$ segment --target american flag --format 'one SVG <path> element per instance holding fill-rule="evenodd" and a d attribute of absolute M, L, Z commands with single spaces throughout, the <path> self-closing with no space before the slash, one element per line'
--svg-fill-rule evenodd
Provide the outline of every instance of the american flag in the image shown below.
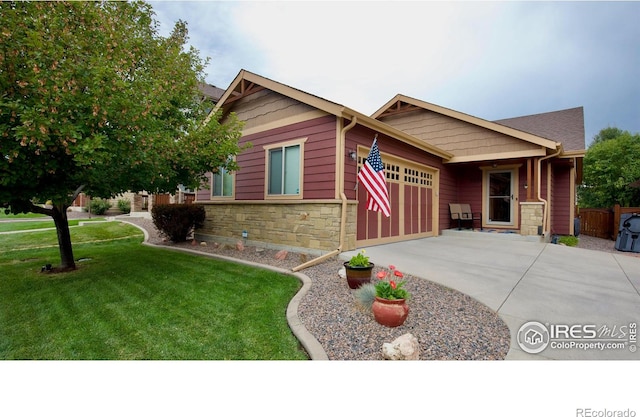
<path fill-rule="evenodd" d="M 368 158 L 366 159 L 357 176 L 358 180 L 362 183 L 368 192 L 367 210 L 377 211 L 381 211 L 386 217 L 390 217 L 390 205 L 384 169 L 377 144 L 377 136 L 373 142 Z"/>

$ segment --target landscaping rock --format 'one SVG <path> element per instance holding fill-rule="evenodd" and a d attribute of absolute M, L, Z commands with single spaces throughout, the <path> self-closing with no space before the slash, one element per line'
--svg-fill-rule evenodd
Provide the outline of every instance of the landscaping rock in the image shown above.
<path fill-rule="evenodd" d="M 288 255 L 288 251 L 284 250 L 280 250 L 282 251 L 277 252 L 275 256 L 275 259 L 279 260 L 283 260 L 286 259 L 287 255 Z"/>
<path fill-rule="evenodd" d="M 420 351 L 419 348 L 419 344 L 417 338 L 410 333 L 407 333 L 395 339 L 392 343 L 384 343 L 382 349 L 383 355 L 385 359 L 394 360 L 418 360 Z"/>

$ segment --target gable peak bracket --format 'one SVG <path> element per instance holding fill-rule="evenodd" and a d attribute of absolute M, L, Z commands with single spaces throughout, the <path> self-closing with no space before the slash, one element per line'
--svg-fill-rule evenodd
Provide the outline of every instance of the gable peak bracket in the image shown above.
<path fill-rule="evenodd" d="M 391 106 L 382 113 L 379 117 L 381 117 L 403 113 L 412 111 L 418 109 L 418 107 L 414 105 L 399 100 Z"/>

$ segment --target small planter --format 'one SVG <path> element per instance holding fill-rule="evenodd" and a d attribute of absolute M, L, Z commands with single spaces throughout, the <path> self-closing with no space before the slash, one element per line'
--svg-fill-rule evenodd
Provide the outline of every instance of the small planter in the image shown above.
<path fill-rule="evenodd" d="M 372 310 L 375 319 L 378 323 L 388 327 L 396 327 L 402 325 L 405 321 L 408 315 L 409 309 L 405 299 L 393 300 L 384 299 L 376 296 L 372 306 Z"/>
<path fill-rule="evenodd" d="M 350 289 L 354 289 L 358 288 L 362 285 L 371 282 L 372 269 L 374 268 L 374 264 L 370 262 L 368 266 L 349 266 L 349 262 L 345 262 L 344 265 L 346 273 L 347 281 L 348 285 Z"/>

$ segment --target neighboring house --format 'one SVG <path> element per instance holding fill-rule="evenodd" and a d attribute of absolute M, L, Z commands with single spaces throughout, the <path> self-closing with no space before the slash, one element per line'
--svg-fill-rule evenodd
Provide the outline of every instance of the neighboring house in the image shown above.
<path fill-rule="evenodd" d="M 584 154 L 584 135 L 582 127 L 582 148 L 572 141 L 570 149 L 564 149 L 562 133 L 533 132 L 526 122 L 538 127 L 534 119 L 543 120 L 543 115 L 492 122 L 404 96 L 398 95 L 370 116 L 242 69 L 221 97 L 216 108 L 222 108 L 225 116 L 232 112 L 245 122 L 241 144 L 252 143 L 251 147 L 236 156 L 240 171 L 209 174 L 210 184 L 196 191 L 195 203 L 204 205 L 207 215 L 204 228 L 198 231 L 197 239 L 234 241 L 244 237 L 253 243 L 278 248 L 302 248 L 319 253 L 340 250 L 350 250 L 363 246 L 439 235 L 443 229 L 454 227 L 450 220 L 449 203 L 471 203 L 473 211 L 482 211 L 484 228 L 510 230 L 527 235 L 572 234 L 575 188 Z M 367 194 L 363 187 L 357 187 L 356 174 L 376 135 L 386 174 L 392 210 L 390 218 L 366 209 Z M 583 126 L 582 108 L 558 113 L 570 112 L 571 126 Z M 510 123 L 523 123 L 520 128 L 509 127 Z"/>
<path fill-rule="evenodd" d="M 209 100 L 212 104 L 212 108 L 216 105 L 226 90 L 224 90 L 210 84 L 202 83 L 198 86 L 201 92 L 204 100 Z"/>

